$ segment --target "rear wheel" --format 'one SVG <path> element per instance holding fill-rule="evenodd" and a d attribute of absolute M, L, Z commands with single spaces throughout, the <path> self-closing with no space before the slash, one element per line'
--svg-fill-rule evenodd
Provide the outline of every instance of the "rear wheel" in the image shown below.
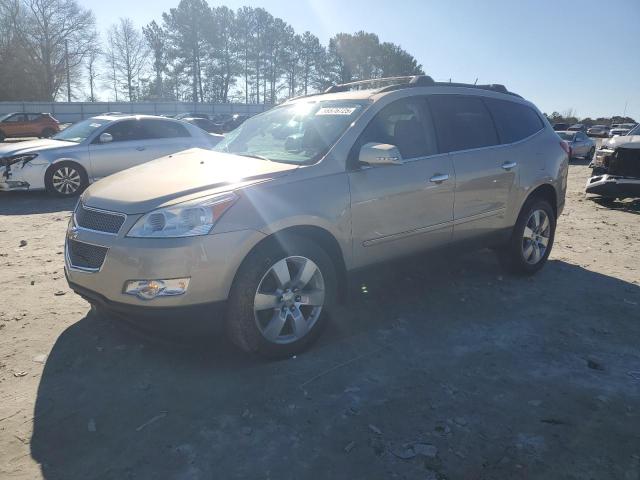
<path fill-rule="evenodd" d="M 78 195 L 85 189 L 88 184 L 88 178 L 84 169 L 74 162 L 65 161 L 55 164 L 46 171 L 45 178 L 45 186 L 48 192 L 54 195 L 64 197 L 70 197 Z"/>
<path fill-rule="evenodd" d="M 505 249 L 499 252 L 501 263 L 511 272 L 521 274 L 532 274 L 538 271 L 546 262 L 553 246 L 556 224 L 556 219 L 553 209 L 547 200 L 535 197 L 526 201 L 521 211 L 512 233 L 511 238 Z"/>
<path fill-rule="evenodd" d="M 336 294 L 336 273 L 332 262 L 323 249 L 313 242 L 301 237 L 289 236 L 283 240 L 271 242 L 259 247 L 247 257 L 240 268 L 230 294 L 227 315 L 227 328 L 232 341 L 245 351 L 255 353 L 272 358 L 283 358 L 301 352 L 318 338 L 326 321 L 327 312 L 333 304 Z"/>
<path fill-rule="evenodd" d="M 6 138 L 3 132 L 1 130 L 0 133 L 0 143 L 4 142 L 5 138 Z"/>
<path fill-rule="evenodd" d="M 585 159 L 590 161 L 593 159 L 595 152 L 595 147 L 592 147 L 589 151 L 585 158 Z"/>

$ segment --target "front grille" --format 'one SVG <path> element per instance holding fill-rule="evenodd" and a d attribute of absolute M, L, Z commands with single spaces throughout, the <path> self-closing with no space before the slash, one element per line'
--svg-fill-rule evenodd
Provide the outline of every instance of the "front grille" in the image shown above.
<path fill-rule="evenodd" d="M 91 230 L 113 234 L 117 234 L 127 217 L 123 214 L 107 212 L 88 208 L 80 203 L 77 208 L 75 214 L 75 221 L 77 226 Z"/>
<path fill-rule="evenodd" d="M 85 243 L 70 239 L 69 238 L 67 245 L 67 250 L 70 262 L 73 267 L 96 270 L 100 269 L 104 261 L 108 248 Z"/>

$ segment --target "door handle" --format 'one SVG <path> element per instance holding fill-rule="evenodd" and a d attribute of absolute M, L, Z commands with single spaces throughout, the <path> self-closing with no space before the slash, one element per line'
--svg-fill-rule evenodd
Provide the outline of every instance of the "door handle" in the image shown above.
<path fill-rule="evenodd" d="M 137 149 L 135 150 L 139 151 L 143 151 L 147 148 L 143 146 L 140 146 L 135 148 Z"/>
<path fill-rule="evenodd" d="M 506 162 L 502 164 L 502 168 L 507 171 L 512 169 L 517 166 L 517 163 L 515 162 Z"/>
<path fill-rule="evenodd" d="M 428 180 L 431 182 L 439 184 L 449 179 L 449 175 L 447 174 L 437 174 L 433 176 Z"/>

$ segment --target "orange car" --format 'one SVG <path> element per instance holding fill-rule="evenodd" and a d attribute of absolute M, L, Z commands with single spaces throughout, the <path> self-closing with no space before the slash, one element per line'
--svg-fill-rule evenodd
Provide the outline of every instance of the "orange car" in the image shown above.
<path fill-rule="evenodd" d="M 60 131 L 59 122 L 48 113 L 11 113 L 0 117 L 0 143 L 6 138 L 13 137 L 49 137 Z"/>

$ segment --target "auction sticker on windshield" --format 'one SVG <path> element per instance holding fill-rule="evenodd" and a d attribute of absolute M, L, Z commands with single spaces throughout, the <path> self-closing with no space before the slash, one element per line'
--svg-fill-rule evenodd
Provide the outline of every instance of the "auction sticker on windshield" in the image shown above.
<path fill-rule="evenodd" d="M 358 108 L 352 107 L 324 107 L 320 108 L 316 114 L 316 116 L 325 115 L 340 115 L 349 116 Z"/>

